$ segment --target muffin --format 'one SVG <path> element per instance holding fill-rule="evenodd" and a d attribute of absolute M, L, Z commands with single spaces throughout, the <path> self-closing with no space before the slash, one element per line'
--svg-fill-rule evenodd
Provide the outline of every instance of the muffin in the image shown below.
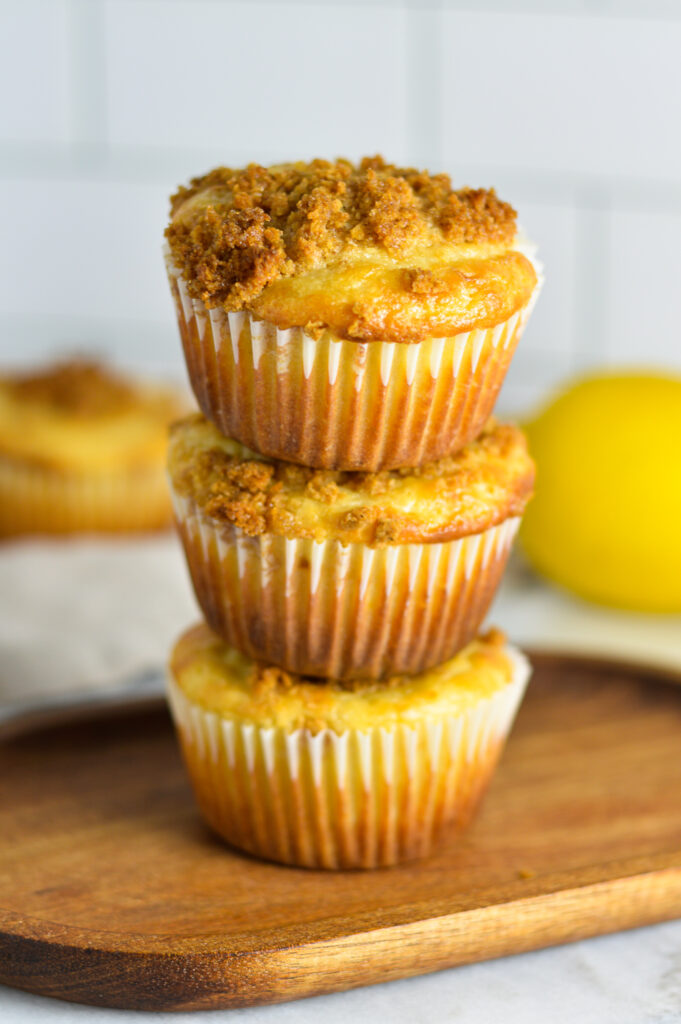
<path fill-rule="evenodd" d="M 171 221 L 167 231 L 167 264 L 189 375 L 199 406 L 224 434 L 265 455 L 317 468 L 372 471 L 423 464 L 456 452 L 479 434 L 488 419 L 538 289 L 538 274 L 518 235 L 515 211 L 490 190 L 452 189 L 448 176 L 394 167 L 377 157 L 354 165 L 344 160 L 214 170 L 178 191 L 171 201 Z"/>
<path fill-rule="evenodd" d="M 189 404 L 169 389 L 138 384 L 89 361 L 63 362 L 35 372 L 0 376 L 0 535 L 39 534 L 65 534 L 80 531 L 118 532 L 157 529 L 173 521 L 164 470 L 168 423 L 186 412 Z"/>
<path fill-rule="evenodd" d="M 384 866 L 426 855 L 443 832 L 451 832 L 467 825 L 491 777 L 529 677 L 528 661 L 496 631 L 476 640 L 454 658 L 417 676 L 395 676 L 383 682 L 319 682 L 258 664 L 222 642 L 203 624 L 186 632 L 174 648 L 170 664 L 169 699 L 188 771 L 201 812 L 211 827 L 234 846 L 266 859 L 302 866 L 324 868 L 366 868 Z"/>
<path fill-rule="evenodd" d="M 419 672 L 450 657 L 475 635 L 499 582 L 520 517 L 533 487 L 534 469 L 521 432 L 513 426 L 491 423 L 478 438 L 459 453 L 415 469 L 385 471 L 375 474 L 316 470 L 264 458 L 226 437 L 199 414 L 173 425 L 169 448 L 169 476 L 179 530 L 199 604 L 209 625 L 231 645 L 253 658 L 304 675 L 335 678 L 375 678 L 396 673 Z"/>

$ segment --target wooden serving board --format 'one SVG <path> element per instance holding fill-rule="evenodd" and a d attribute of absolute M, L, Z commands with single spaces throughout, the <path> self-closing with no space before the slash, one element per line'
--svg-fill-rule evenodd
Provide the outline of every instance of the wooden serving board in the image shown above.
<path fill-rule="evenodd" d="M 45 724 L 21 735 L 6 735 L 0 746 L 0 981 L 32 991 L 84 1003 L 151 1010 L 231 1007 L 276 1002 L 398 978 L 681 916 L 681 689 L 640 668 L 542 655 L 502 763 L 479 817 L 469 831 L 427 861 L 375 872 L 324 873 L 280 867 L 241 856 L 214 839 L 198 818 L 177 750 L 169 718 L 162 704 L 104 712 L 71 723 Z"/>

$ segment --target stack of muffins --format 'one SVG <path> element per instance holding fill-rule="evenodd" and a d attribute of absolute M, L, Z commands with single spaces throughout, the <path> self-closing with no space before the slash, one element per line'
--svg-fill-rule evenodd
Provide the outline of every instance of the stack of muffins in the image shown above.
<path fill-rule="evenodd" d="M 203 413 L 176 424 L 171 432 L 169 470 L 178 527 L 205 622 L 180 638 L 171 657 L 170 702 L 197 800 L 208 823 L 234 846 L 283 863 L 326 868 L 383 866 L 426 854 L 442 832 L 467 823 L 494 769 L 529 676 L 527 661 L 496 631 L 476 636 L 505 566 L 512 540 L 533 487 L 534 469 L 520 430 L 488 419 L 539 287 L 537 271 L 517 237 L 515 212 L 490 190 L 452 190 L 449 177 L 393 167 L 374 157 L 355 166 L 346 160 L 215 170 L 178 191 L 172 201 L 166 258 L 190 380 Z"/>

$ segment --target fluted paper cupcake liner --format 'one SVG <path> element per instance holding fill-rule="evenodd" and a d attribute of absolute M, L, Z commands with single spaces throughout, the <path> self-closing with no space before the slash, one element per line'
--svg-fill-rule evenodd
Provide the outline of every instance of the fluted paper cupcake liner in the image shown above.
<path fill-rule="evenodd" d="M 230 644 L 255 659 L 271 663 L 300 674 L 336 678 L 378 678 L 392 673 L 416 673 L 450 658 L 475 636 L 498 587 L 519 522 L 517 516 L 481 533 L 445 543 L 395 545 L 377 549 L 361 544 L 341 545 L 336 539 L 320 542 L 265 534 L 251 538 L 237 528 L 205 517 L 191 499 L 174 494 L 176 518 L 198 602 L 210 627 Z"/>
<path fill-rule="evenodd" d="M 467 825 L 492 775 L 531 672 L 527 661 L 515 648 L 506 649 L 514 667 L 514 678 L 505 688 L 461 714 L 437 717 L 412 725 L 347 730 L 339 734 L 327 728 L 317 732 L 260 726 L 231 720 L 190 701 L 171 678 L 168 697 L 199 807 L 210 826 L 232 845 L 263 858 L 294 865 L 319 868 L 374 868 L 427 855 L 441 834 Z"/>
<path fill-rule="evenodd" d="M 64 534 L 78 532 L 132 532 L 162 528 L 172 523 L 172 511 L 166 478 L 162 467 L 144 468 L 127 472 L 90 474 L 64 471 L 0 456 L 0 537 L 30 533 L 41 534 Z"/>
<path fill-rule="evenodd" d="M 537 287 L 529 303 L 497 327 L 411 343 L 336 341 L 328 333 L 316 341 L 299 327 L 282 330 L 247 313 L 207 309 L 201 300 L 190 297 L 186 284 L 168 257 L 168 270 L 190 381 L 201 410 L 224 434 L 265 455 L 319 468 L 375 471 L 379 469 L 419 465 L 457 451 L 478 435 L 491 413 L 512 356 L 537 295 Z"/>

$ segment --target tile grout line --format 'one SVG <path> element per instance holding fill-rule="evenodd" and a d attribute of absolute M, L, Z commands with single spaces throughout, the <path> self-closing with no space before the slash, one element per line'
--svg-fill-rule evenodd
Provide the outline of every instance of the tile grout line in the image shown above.
<path fill-rule="evenodd" d="M 573 309 L 575 370 L 579 370 L 585 363 L 593 365 L 606 362 L 608 354 L 609 305 L 610 299 L 609 260 L 612 203 L 609 193 L 602 188 L 580 189 L 575 198 L 576 230 Z"/>
<path fill-rule="evenodd" d="M 666 0 L 591 0 L 584 0 L 580 3 L 575 0 L 560 0 L 560 6 L 547 10 L 545 0 L 515 0 L 511 8 L 512 13 L 530 16 L 604 18 L 615 20 L 634 19 L 675 22 L 681 20 L 681 10 L 674 10 Z M 417 10 L 440 5 L 438 0 L 295 0 L 300 6 L 317 6 L 321 4 L 339 7 L 357 7 L 368 6 L 397 9 L 402 5 Z M 451 10 L 486 14 L 505 13 L 509 11 L 508 0 L 443 0 L 444 7 Z M 290 0 L 247 0 L 254 6 L 285 6 Z M 246 0 L 202 0 L 214 4 L 243 4 Z M 152 0 L 160 6 L 165 3 L 186 3 L 188 0 Z"/>
<path fill-rule="evenodd" d="M 446 7 L 450 10 L 469 13 L 495 14 L 508 13 L 529 16 L 558 18 L 571 17 L 591 19 L 596 18 L 607 19 L 615 21 L 638 19 L 653 22 L 667 21 L 673 24 L 681 19 L 681 11 L 671 9 L 668 3 L 652 0 L 646 3 L 642 0 L 631 0 L 623 5 L 622 0 L 584 0 L 580 3 L 563 0 L 559 5 L 547 10 L 546 0 L 515 0 L 511 6 L 506 0 L 444 0 Z M 418 0 L 411 0 L 417 4 Z"/>
<path fill-rule="evenodd" d="M 443 156 L 442 133 L 444 95 L 442 38 L 442 3 L 438 0 L 416 9 L 408 0 L 404 0 L 408 35 L 406 61 L 406 86 L 407 90 L 406 133 L 409 163 L 416 163 L 438 171 L 442 169 Z"/>
<path fill-rule="evenodd" d="M 422 105 L 415 101 L 411 111 L 406 111 L 406 132 L 409 151 L 416 158 L 426 146 L 436 152 L 422 154 L 436 167 L 452 172 L 455 182 L 462 174 L 480 183 L 497 181 L 501 177 L 505 178 L 509 189 L 540 205 L 576 206 L 575 194 L 608 195 L 607 209 L 633 212 L 681 214 L 681 180 L 615 177 L 604 175 L 586 175 L 579 171 L 557 173 L 529 167 L 511 167 L 494 164 L 461 164 L 447 160 L 442 156 L 438 129 L 442 119 L 434 117 L 428 129 L 414 125 Z M 64 179 L 84 177 L 96 181 L 143 183 L 166 175 L 173 162 L 189 156 L 196 160 L 210 160 L 214 154 L 190 147 L 174 149 L 141 145 L 110 147 L 105 139 L 104 120 L 100 120 L 101 140 L 99 159 L 79 163 L 82 152 L 92 154 L 93 146 L 83 144 L 68 154 L 57 144 L 48 143 L 0 142 L 0 180 L 11 178 L 37 179 L 52 178 Z M 273 151 L 235 153 L 233 158 L 254 159 L 266 163 L 281 160 L 281 154 Z M 409 85 L 417 72 L 415 68 L 409 74 Z"/>
<path fill-rule="evenodd" d="M 109 151 L 106 88 L 106 48 L 103 3 L 99 0 L 69 0 L 70 26 L 70 68 L 72 157 L 75 171 L 88 174 L 100 172 L 106 165 Z"/>

